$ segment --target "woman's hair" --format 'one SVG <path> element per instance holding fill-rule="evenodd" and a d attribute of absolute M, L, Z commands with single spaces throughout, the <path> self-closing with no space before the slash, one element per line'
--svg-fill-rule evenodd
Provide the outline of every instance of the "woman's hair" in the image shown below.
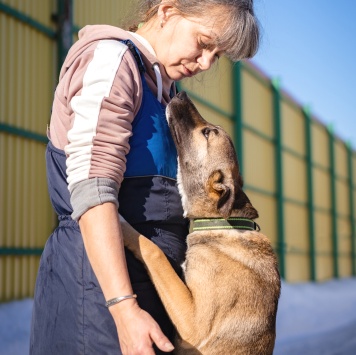
<path fill-rule="evenodd" d="M 215 14 L 217 19 L 223 21 L 223 34 L 217 40 L 216 45 L 225 49 L 225 55 L 234 62 L 242 59 L 254 57 L 258 49 L 260 37 L 259 24 L 254 12 L 253 5 L 253 0 L 173 0 L 171 1 L 165 1 L 176 8 L 181 15 L 185 17 L 193 17 L 211 19 L 215 9 L 222 8 L 224 12 L 220 14 L 216 10 Z M 139 3 L 139 11 L 135 13 L 135 20 L 131 26 L 126 26 L 131 31 L 136 31 L 140 23 L 147 22 L 154 17 L 157 13 L 158 8 L 162 0 L 141 0 Z"/>

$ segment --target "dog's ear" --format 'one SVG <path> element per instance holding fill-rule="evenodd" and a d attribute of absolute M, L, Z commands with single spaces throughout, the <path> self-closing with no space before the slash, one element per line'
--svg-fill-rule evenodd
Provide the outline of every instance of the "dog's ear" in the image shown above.
<path fill-rule="evenodd" d="M 207 183 L 207 189 L 209 197 L 213 199 L 218 204 L 216 205 L 218 211 L 224 219 L 227 219 L 231 214 L 234 204 L 235 193 L 234 192 L 234 183 L 230 184 L 224 181 L 224 176 L 221 170 L 215 170 L 210 176 Z"/>

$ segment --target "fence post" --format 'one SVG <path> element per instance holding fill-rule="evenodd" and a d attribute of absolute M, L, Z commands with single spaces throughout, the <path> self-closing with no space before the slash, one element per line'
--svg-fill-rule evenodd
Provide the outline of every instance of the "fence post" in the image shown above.
<path fill-rule="evenodd" d="M 350 224 L 351 252 L 352 274 L 354 276 L 356 276 L 356 239 L 355 216 L 355 208 L 354 192 L 353 159 L 353 151 L 351 143 L 347 143 L 348 166 L 349 186 L 349 202 Z"/>
<path fill-rule="evenodd" d="M 60 71 L 61 67 L 68 52 L 68 51 L 73 43 L 73 0 L 57 0 L 57 14 L 55 18 L 58 27 L 57 36 L 57 48 L 58 52 L 57 59 L 57 64 L 58 74 Z"/>
<path fill-rule="evenodd" d="M 286 255 L 285 240 L 284 233 L 285 235 L 284 216 L 284 201 L 283 166 L 283 155 L 281 117 L 281 104 L 280 83 L 279 79 L 273 79 L 271 83 L 272 84 L 274 120 L 275 146 L 275 159 L 276 181 L 276 199 L 277 209 L 276 213 L 277 223 L 277 252 L 279 259 L 279 265 L 280 273 L 282 278 L 286 277 L 285 269 L 286 265 Z"/>
<path fill-rule="evenodd" d="M 331 125 L 328 126 L 329 144 L 329 149 L 330 171 L 330 180 L 331 202 L 331 223 L 332 239 L 332 243 L 333 251 L 332 249 L 333 265 L 333 277 L 337 278 L 339 277 L 338 256 L 338 239 L 337 216 L 337 208 L 336 185 L 336 177 L 335 154 L 335 141 L 333 129 Z"/>
<path fill-rule="evenodd" d="M 243 175 L 244 162 L 243 139 L 243 112 L 242 85 L 242 62 L 237 62 L 233 67 L 233 95 L 234 129 L 234 142 L 237 154 L 241 174 Z"/>
<path fill-rule="evenodd" d="M 310 269 L 310 276 L 312 281 L 316 281 L 317 277 L 316 266 L 316 243 L 315 239 L 314 204 L 313 174 L 313 162 L 312 131 L 312 122 L 311 115 L 309 107 L 305 106 L 303 109 L 303 111 L 305 122 L 306 151 L 307 175 L 307 194 L 308 218 L 309 240 Z"/>

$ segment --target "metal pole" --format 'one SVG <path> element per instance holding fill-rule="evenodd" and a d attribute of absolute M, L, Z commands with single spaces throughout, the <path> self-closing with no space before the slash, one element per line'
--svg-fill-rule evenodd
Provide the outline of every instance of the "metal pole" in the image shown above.
<path fill-rule="evenodd" d="M 238 61 L 233 67 L 233 90 L 234 128 L 234 140 L 235 148 L 237 153 L 239 164 L 241 174 L 243 175 L 244 164 L 243 137 L 243 115 L 242 82 L 242 64 Z"/>
<path fill-rule="evenodd" d="M 276 194 L 277 202 L 276 200 L 277 208 L 276 214 L 277 222 L 277 241 L 278 248 L 277 252 L 279 259 L 279 266 L 281 277 L 285 279 L 286 273 L 285 274 L 286 254 L 285 242 L 284 211 L 284 197 L 283 174 L 283 159 L 281 125 L 281 110 L 280 103 L 281 105 L 280 83 L 278 79 L 274 79 L 272 82 L 273 102 L 274 118 L 275 147 L 275 158 L 276 180 Z"/>
<path fill-rule="evenodd" d="M 73 0 L 57 0 L 57 15 L 53 17 L 57 24 L 58 28 L 57 35 L 57 49 L 58 51 L 57 68 L 59 74 L 61 67 L 68 52 L 73 42 Z"/>
<path fill-rule="evenodd" d="M 330 171 L 330 180 L 331 202 L 331 223 L 332 239 L 332 243 L 333 251 L 332 249 L 333 265 L 333 275 L 336 279 L 339 277 L 338 256 L 338 239 L 337 216 L 337 207 L 336 184 L 336 177 L 335 154 L 335 148 L 334 135 L 333 131 L 332 126 L 328 126 L 329 144 L 329 149 Z"/>
<path fill-rule="evenodd" d="M 308 209 L 308 216 L 309 238 L 309 244 L 310 266 L 310 277 L 312 281 L 316 281 L 317 278 L 316 253 L 315 226 L 314 203 L 313 174 L 312 143 L 312 134 L 311 127 L 312 123 L 310 110 L 309 107 L 304 107 L 303 111 L 305 122 L 306 149 L 307 181 L 307 191 L 308 199 L 307 203 Z"/>
<path fill-rule="evenodd" d="M 351 255 L 352 275 L 356 277 L 356 236 L 355 215 L 355 207 L 354 209 L 355 204 L 354 193 L 355 193 L 354 186 L 353 163 L 353 152 L 351 144 L 347 144 L 348 162 L 349 189 L 349 212 L 350 228 L 351 250 Z"/>

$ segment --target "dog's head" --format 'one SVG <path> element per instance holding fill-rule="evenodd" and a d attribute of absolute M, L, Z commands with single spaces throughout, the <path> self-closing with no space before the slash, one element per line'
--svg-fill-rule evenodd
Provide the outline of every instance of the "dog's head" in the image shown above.
<path fill-rule="evenodd" d="M 220 217 L 227 218 L 231 216 L 238 217 L 257 218 L 258 214 L 251 204 L 247 196 L 242 190 L 243 182 L 240 173 L 236 153 L 231 138 L 221 127 L 213 125 L 203 119 L 194 105 L 185 92 L 180 92 L 170 101 L 166 111 L 169 125 L 178 153 L 178 184 L 182 199 L 185 215 L 190 218 L 209 217 Z"/>

